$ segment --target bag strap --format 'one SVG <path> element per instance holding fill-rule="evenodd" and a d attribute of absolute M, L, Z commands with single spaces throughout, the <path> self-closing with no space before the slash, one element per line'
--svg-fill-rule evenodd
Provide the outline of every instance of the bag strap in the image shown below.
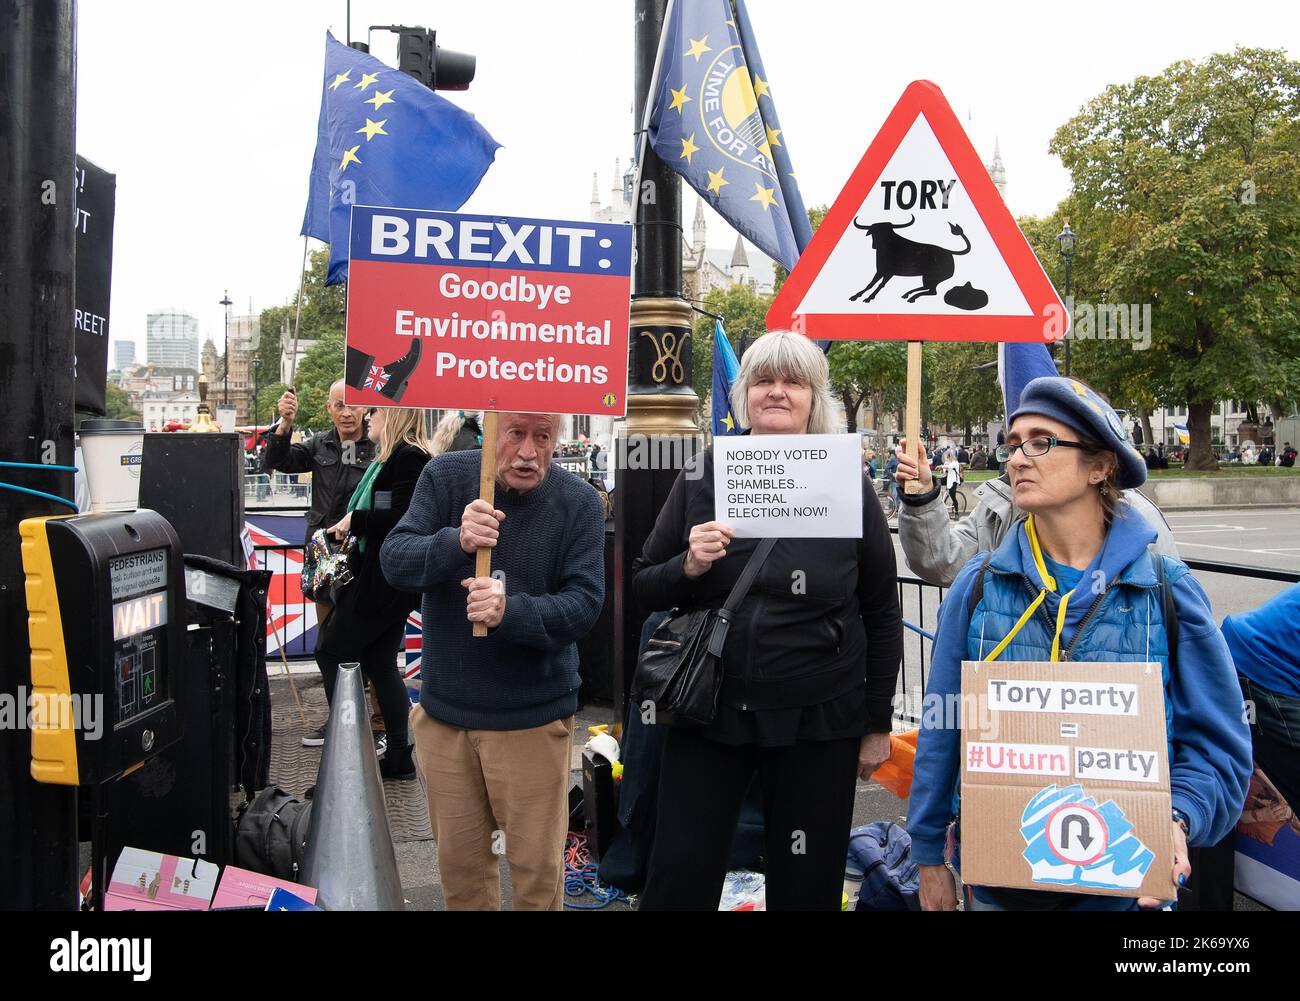
<path fill-rule="evenodd" d="M 975 609 L 982 600 L 986 575 L 988 567 L 993 555 L 990 550 L 984 557 L 968 598 L 968 607 L 967 612 L 968 618 L 973 615 Z"/>
<path fill-rule="evenodd" d="M 732 589 L 723 607 L 728 614 L 734 613 L 743 601 L 751 586 L 777 541 L 775 538 L 764 538 L 749 559 L 744 570 Z"/>
<path fill-rule="evenodd" d="M 1179 621 L 1172 590 L 1167 578 L 1164 557 L 1158 554 L 1152 554 L 1156 565 L 1156 575 L 1161 594 L 1164 623 L 1168 647 L 1168 660 L 1171 673 L 1177 673 L 1178 665 Z"/>

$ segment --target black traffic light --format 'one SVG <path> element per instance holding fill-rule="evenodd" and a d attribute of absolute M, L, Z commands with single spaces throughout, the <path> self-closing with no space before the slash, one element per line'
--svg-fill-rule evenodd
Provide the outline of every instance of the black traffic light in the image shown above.
<path fill-rule="evenodd" d="M 436 44 L 436 31 L 421 27 L 388 26 L 388 30 L 394 31 L 399 35 L 398 54 L 398 69 L 411 75 L 433 90 L 467 90 L 475 75 L 476 56 L 442 48 Z"/>

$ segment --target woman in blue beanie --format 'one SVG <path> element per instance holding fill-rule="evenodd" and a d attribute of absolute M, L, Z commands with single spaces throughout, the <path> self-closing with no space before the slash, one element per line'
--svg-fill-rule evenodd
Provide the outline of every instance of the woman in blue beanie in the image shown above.
<path fill-rule="evenodd" d="M 1241 812 L 1251 772 L 1250 742 L 1232 661 L 1203 589 L 1178 559 L 1148 552 L 1156 532 L 1121 499 L 1121 491 L 1145 482 L 1146 465 L 1127 440 L 1120 418 L 1104 399 L 1078 380 L 1045 375 L 1028 383 L 1009 422 L 1008 443 L 997 450 L 997 459 L 1008 464 L 1015 506 L 1024 514 L 995 551 L 965 564 L 940 608 L 926 699 L 961 693 L 961 661 L 1159 661 L 1163 669 L 1172 799 L 1173 879 L 1181 885 L 1189 874 L 1188 846 L 1213 845 L 1225 835 Z M 954 874 L 945 866 L 945 841 L 959 808 L 960 720 L 946 720 L 940 728 L 921 728 L 908 823 L 921 873 L 920 893 L 923 910 L 956 909 Z M 1129 909 L 1139 906 L 1135 898 L 967 886 L 969 909 Z M 1178 616 L 1177 649 L 1172 659 L 1165 625 L 1162 577 Z"/>

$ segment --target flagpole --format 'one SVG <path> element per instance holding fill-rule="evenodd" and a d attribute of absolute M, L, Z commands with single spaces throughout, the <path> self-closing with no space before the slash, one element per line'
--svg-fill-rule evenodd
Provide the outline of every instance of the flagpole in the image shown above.
<path fill-rule="evenodd" d="M 308 245 L 308 236 L 304 235 L 302 263 L 300 269 L 300 283 L 297 298 L 288 384 L 290 389 L 294 389 L 296 374 L 296 364 L 298 353 L 299 325 L 303 295 L 305 286 L 305 270 L 307 261 Z"/>
<path fill-rule="evenodd" d="M 630 321 L 627 418 L 614 442 L 619 487 L 614 492 L 615 515 L 614 592 L 614 729 L 621 733 L 627 691 L 636 662 L 639 636 L 646 615 L 631 599 L 631 569 L 681 468 L 700 448 L 700 431 L 695 419 L 699 402 L 693 389 L 692 310 L 682 293 L 681 179 L 656 154 L 646 131 L 654 98 L 654 82 L 665 53 L 672 0 L 634 0 L 633 122 L 642 126 L 632 209 L 636 251 Z M 637 461 L 631 447 L 655 456 L 651 462 Z M 650 197 L 642 199 L 642 187 L 648 186 Z"/>
<path fill-rule="evenodd" d="M 649 93 L 645 102 L 637 137 L 638 141 L 636 165 L 632 194 L 633 200 L 631 211 L 633 222 L 633 254 L 635 260 L 639 250 L 639 228 L 635 225 L 643 170 L 645 152 L 648 147 L 648 128 L 653 106 L 651 98 L 653 94 Z M 671 21 L 671 17 L 676 0 L 669 0 L 660 32 L 653 69 L 650 78 L 649 88 L 652 93 L 658 79 L 665 43 L 666 27 Z"/>

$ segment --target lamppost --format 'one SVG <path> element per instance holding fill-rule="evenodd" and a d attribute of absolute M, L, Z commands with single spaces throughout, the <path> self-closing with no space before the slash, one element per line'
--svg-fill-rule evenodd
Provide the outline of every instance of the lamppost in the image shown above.
<path fill-rule="evenodd" d="M 252 422 L 254 429 L 254 443 L 256 448 L 256 438 L 258 427 L 258 396 L 260 381 L 260 357 L 254 356 L 253 360 L 254 376 L 254 391 L 251 408 L 252 414 Z"/>
<path fill-rule="evenodd" d="M 1065 262 L 1065 280 L 1064 293 L 1067 311 L 1072 314 L 1072 307 L 1070 303 L 1070 289 L 1071 265 L 1076 243 L 1076 235 L 1071 231 L 1067 218 L 1063 229 L 1057 238 L 1058 245 Z M 1071 334 L 1067 331 L 1065 346 L 1064 373 L 1067 377 L 1071 374 L 1070 353 L 1070 340 Z"/>
<path fill-rule="evenodd" d="M 224 307 L 224 341 L 223 364 L 223 388 L 222 399 L 223 407 L 228 407 L 228 375 L 229 353 L 229 308 L 232 303 L 228 296 L 228 290 L 225 290 L 223 299 L 218 303 Z"/>

